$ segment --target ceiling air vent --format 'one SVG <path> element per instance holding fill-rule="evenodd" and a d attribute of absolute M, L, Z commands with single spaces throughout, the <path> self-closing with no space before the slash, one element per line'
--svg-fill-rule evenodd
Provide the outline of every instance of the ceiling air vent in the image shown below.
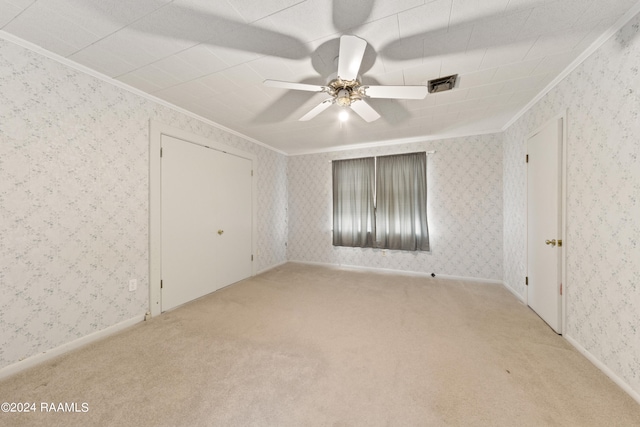
<path fill-rule="evenodd" d="M 450 90 L 454 88 L 458 75 L 456 74 L 428 81 L 428 93 L 434 93 L 441 92 Z"/>

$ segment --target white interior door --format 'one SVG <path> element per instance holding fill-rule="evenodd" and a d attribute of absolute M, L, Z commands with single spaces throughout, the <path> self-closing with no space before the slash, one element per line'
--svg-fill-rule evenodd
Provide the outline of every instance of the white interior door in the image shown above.
<path fill-rule="evenodd" d="M 561 297 L 562 259 L 561 255 L 562 217 L 562 184 L 561 180 L 562 162 L 562 118 L 551 122 L 527 141 L 528 158 L 527 169 L 527 197 L 528 211 L 527 228 L 527 275 L 528 279 L 527 296 L 528 305 L 557 333 L 561 333 Z"/>
<path fill-rule="evenodd" d="M 161 187 L 161 311 L 167 310 L 207 294 L 251 275 L 252 269 L 252 161 L 162 134 Z"/>
<path fill-rule="evenodd" d="M 221 249 L 216 256 L 216 262 L 218 266 L 218 278 L 223 287 L 230 284 L 251 276 L 252 264 L 252 162 L 247 159 L 232 155 L 225 155 L 225 159 L 218 167 L 216 191 L 218 203 L 217 208 L 217 223 L 218 228 L 216 236 L 218 245 Z"/>
<path fill-rule="evenodd" d="M 167 310 L 211 292 L 217 289 L 216 270 L 214 262 L 216 253 L 214 228 L 216 224 L 214 191 L 212 186 L 216 179 L 215 165 L 218 161 L 218 152 L 168 136 L 162 135 L 163 156 L 161 165 L 162 187 L 161 203 L 162 239 L 162 311 Z"/>

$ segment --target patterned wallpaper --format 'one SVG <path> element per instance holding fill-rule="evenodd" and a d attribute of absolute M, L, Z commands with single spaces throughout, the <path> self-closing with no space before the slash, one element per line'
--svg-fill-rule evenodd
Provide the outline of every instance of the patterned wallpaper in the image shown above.
<path fill-rule="evenodd" d="M 288 157 L 289 210 L 289 260 L 326 263 L 390 269 L 497 280 L 502 280 L 503 268 L 502 260 L 503 194 L 502 172 L 503 136 L 494 134 L 365 149 Z M 332 217 L 332 201 L 331 160 L 419 151 L 437 151 L 428 157 L 427 179 L 428 191 L 428 218 L 432 252 L 383 251 L 378 249 L 334 247 L 331 240 Z"/>
<path fill-rule="evenodd" d="M 211 126 L 6 41 L 0 41 L 0 368 L 143 314 L 148 310 L 149 286 L 148 222 L 149 120 L 153 119 L 256 154 L 258 158 L 258 238 L 257 271 L 286 261 L 287 215 L 286 156 Z M 130 293 L 127 288 L 130 277 L 138 280 L 138 290 Z"/>
<path fill-rule="evenodd" d="M 523 160 L 526 136 L 553 117 L 566 111 L 568 124 L 567 153 L 567 235 L 565 246 L 567 259 L 566 298 L 567 314 L 565 335 L 569 336 L 628 384 L 635 392 L 640 393 L 640 117 L 640 17 L 636 17 L 571 73 L 507 130 L 504 148 L 504 213 L 505 283 L 522 296 L 525 292 L 523 280 L 526 270 L 526 253 L 523 238 L 526 228 L 526 169 Z"/>

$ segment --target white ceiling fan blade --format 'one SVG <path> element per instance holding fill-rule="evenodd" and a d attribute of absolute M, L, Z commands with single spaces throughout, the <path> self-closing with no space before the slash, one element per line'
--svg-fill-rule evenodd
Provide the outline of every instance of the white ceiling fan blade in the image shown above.
<path fill-rule="evenodd" d="M 307 84 L 290 82 L 281 81 L 275 80 L 264 80 L 263 84 L 270 87 L 274 87 L 278 88 L 298 90 L 316 92 L 320 92 L 325 91 L 325 87 L 323 86 Z"/>
<path fill-rule="evenodd" d="M 428 92 L 427 86 L 377 86 L 367 86 L 365 90 L 366 95 L 371 98 L 405 99 L 424 99 Z"/>
<path fill-rule="evenodd" d="M 319 104 L 310 111 L 300 118 L 299 121 L 306 121 L 310 120 L 328 108 L 334 103 L 334 98 L 330 98 L 325 100 Z"/>
<path fill-rule="evenodd" d="M 343 35 L 340 39 L 340 43 L 338 63 L 338 77 L 344 80 L 355 80 L 357 77 L 367 44 L 365 40 L 355 36 Z"/>
<path fill-rule="evenodd" d="M 351 109 L 354 111 L 366 121 L 371 122 L 377 120 L 380 116 L 372 107 L 363 100 L 356 100 L 351 105 Z"/>

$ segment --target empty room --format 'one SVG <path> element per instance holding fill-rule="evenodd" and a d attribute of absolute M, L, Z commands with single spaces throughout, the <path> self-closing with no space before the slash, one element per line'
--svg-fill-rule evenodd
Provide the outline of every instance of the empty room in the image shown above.
<path fill-rule="evenodd" d="M 637 426 L 640 420 L 640 1 L 631 0 L 0 0 L 0 426 L 156 425 L 161 426 Z"/>

